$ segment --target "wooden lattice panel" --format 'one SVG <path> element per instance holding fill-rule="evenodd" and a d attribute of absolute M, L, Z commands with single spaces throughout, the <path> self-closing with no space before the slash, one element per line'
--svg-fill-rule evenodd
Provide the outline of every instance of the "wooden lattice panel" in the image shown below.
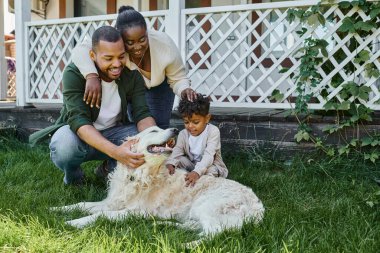
<path fill-rule="evenodd" d="M 357 13 L 365 20 L 369 19 L 363 12 L 357 9 L 352 9 L 345 16 L 337 5 L 332 5 L 323 14 L 327 21 L 329 16 L 338 17 L 332 21 L 328 21 L 324 27 L 302 25 L 296 20 L 291 23 L 286 19 L 290 8 L 308 8 L 319 1 L 305 1 L 303 2 L 287 2 L 238 6 L 230 7 L 210 8 L 210 11 L 193 9 L 184 11 L 186 28 L 183 42 L 186 46 L 185 58 L 194 89 L 211 97 L 214 106 L 264 108 L 277 108 L 281 109 L 294 107 L 296 84 L 292 77 L 296 75 L 300 64 L 300 60 L 296 53 L 299 48 L 303 46 L 304 40 L 311 35 L 315 38 L 327 40 L 331 45 L 327 48 L 328 56 L 317 68 L 324 80 L 314 89 L 308 91 L 314 95 L 309 105 L 310 109 L 322 109 L 325 103 L 334 98 L 342 101 L 338 94 L 344 84 L 350 80 L 371 87 L 370 101 L 366 105 L 374 109 L 380 109 L 379 103 L 380 99 L 379 88 L 379 79 L 365 76 L 365 64 L 372 63 L 380 70 L 379 56 L 380 50 L 374 50 L 373 43 L 378 43 L 380 30 L 373 31 L 373 35 L 363 39 L 354 33 L 342 38 L 337 35 L 337 31 L 345 17 Z M 361 50 L 372 52 L 371 58 L 367 62 L 360 64 L 353 62 Z M 347 75 L 343 68 L 348 64 L 352 64 L 357 68 L 354 73 Z M 355 51 L 351 52 L 348 47 L 352 37 L 360 45 Z M 332 81 L 339 74 L 344 81 L 338 86 L 332 85 Z M 337 50 L 342 50 L 346 55 L 344 60 L 335 58 Z M 279 91 L 284 97 L 280 100 L 275 100 L 272 96 L 274 91 Z M 323 68 L 327 64 L 332 65 L 334 70 L 329 73 L 325 73 Z M 307 28 L 307 32 L 301 36 L 297 33 L 303 27 Z M 322 90 L 329 93 L 327 98 L 323 98 L 320 94 Z M 290 68 L 283 74 L 282 68 Z"/>
<path fill-rule="evenodd" d="M 16 65 L 15 58 L 9 57 L 5 57 L 7 64 L 7 84 L 6 97 L 8 98 L 12 98 L 12 99 L 16 97 Z"/>
<path fill-rule="evenodd" d="M 76 44 L 80 43 L 87 36 L 91 37 L 92 33 L 100 26 L 108 25 L 115 26 L 116 15 L 109 15 L 105 16 L 99 16 L 61 20 L 49 23 L 47 22 L 38 22 L 32 23 L 27 26 L 28 39 L 29 77 L 29 87 L 28 91 L 27 102 L 48 103 L 62 103 L 62 76 L 65 66 L 71 62 L 71 53 Z M 155 16 L 150 15 L 146 17 L 147 27 L 161 31 L 165 31 L 164 20 L 165 15 Z"/>

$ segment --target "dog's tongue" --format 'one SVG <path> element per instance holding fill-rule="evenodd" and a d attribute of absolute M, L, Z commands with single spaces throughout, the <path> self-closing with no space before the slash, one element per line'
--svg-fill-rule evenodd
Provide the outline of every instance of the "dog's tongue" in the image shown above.
<path fill-rule="evenodd" d="M 169 151 L 172 151 L 172 148 L 168 146 L 168 145 L 167 143 L 165 147 L 161 146 L 154 146 L 152 149 L 153 152 L 157 153 Z"/>

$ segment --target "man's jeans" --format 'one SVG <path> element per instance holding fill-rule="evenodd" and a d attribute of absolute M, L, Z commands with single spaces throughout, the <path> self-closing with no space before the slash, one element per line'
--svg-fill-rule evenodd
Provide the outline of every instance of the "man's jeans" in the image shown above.
<path fill-rule="evenodd" d="M 83 173 L 80 167 L 80 165 L 84 162 L 92 160 L 101 160 L 110 159 L 113 169 L 116 165 L 116 161 L 112 159 L 105 154 L 97 150 L 81 140 L 78 135 L 73 132 L 67 124 L 58 129 L 53 135 L 49 146 L 50 150 L 50 156 L 53 163 L 61 170 L 65 173 L 64 182 L 66 184 L 73 184 L 80 183 L 83 179 Z M 128 125 L 116 126 L 100 131 L 101 134 L 108 140 L 116 145 L 121 145 L 127 136 L 134 136 L 137 132 L 137 128 L 133 123 Z"/>
<path fill-rule="evenodd" d="M 146 90 L 146 100 L 151 113 L 156 122 L 157 126 L 163 129 L 169 128 L 171 115 L 175 96 L 166 79 L 165 78 L 164 82 L 157 86 Z"/>

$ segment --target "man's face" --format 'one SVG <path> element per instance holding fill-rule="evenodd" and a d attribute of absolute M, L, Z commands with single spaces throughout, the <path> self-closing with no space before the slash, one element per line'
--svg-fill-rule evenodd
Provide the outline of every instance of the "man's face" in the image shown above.
<path fill-rule="evenodd" d="M 116 42 L 108 42 L 101 39 L 98 44 L 94 49 L 90 51 L 90 57 L 95 63 L 98 69 L 99 73 L 99 77 L 105 81 L 110 82 L 119 78 L 121 74 L 121 72 L 125 65 L 126 61 L 126 56 L 124 44 L 122 38 Z"/>

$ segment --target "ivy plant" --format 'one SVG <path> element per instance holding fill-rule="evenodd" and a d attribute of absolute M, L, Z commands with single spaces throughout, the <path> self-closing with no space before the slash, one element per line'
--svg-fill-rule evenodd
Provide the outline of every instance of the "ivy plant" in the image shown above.
<path fill-rule="evenodd" d="M 345 80 L 341 75 L 337 74 L 332 77 L 330 85 L 340 91 L 334 98 L 328 98 L 329 93 L 326 88 L 316 91 L 316 87 L 321 83 L 322 78 L 318 70 L 319 67 L 326 73 L 331 73 L 335 67 L 329 59 L 327 48 L 329 44 L 326 40 L 317 38 L 311 34 L 305 38 L 302 46 L 296 53 L 301 62 L 297 74 L 293 76 L 296 85 L 297 97 L 293 111 L 299 123 L 298 131 L 294 137 L 297 142 L 306 141 L 312 141 L 316 147 L 322 150 L 329 156 L 346 155 L 355 152 L 363 155 L 363 159 L 375 162 L 380 158 L 380 134 L 372 133 L 366 129 L 366 122 L 372 121 L 373 111 L 366 106 L 372 89 L 358 80 Z M 342 1 L 338 3 L 340 10 L 345 14 L 354 9 L 364 12 L 369 19 L 364 19 L 357 11 L 343 19 L 336 33 L 341 38 L 346 38 L 349 34 L 354 34 L 364 38 L 372 35 L 374 31 L 380 29 L 380 5 L 379 1 L 354 0 L 356 1 Z M 297 34 L 304 36 L 308 30 L 306 27 L 326 26 L 326 19 L 332 21 L 340 19 L 332 15 L 326 18 L 323 14 L 325 7 L 336 2 L 331 0 L 322 0 L 318 4 L 307 9 L 289 9 L 287 18 L 290 23 L 298 19 L 302 25 Z M 366 78 L 380 78 L 380 72 L 371 60 L 373 45 L 368 46 L 369 50 L 365 49 L 358 52 L 359 44 L 353 35 L 346 44 L 351 52 L 357 52 L 357 56 L 343 68 L 347 77 L 359 72 L 358 68 L 362 65 Z M 323 130 L 324 136 L 316 136 L 309 123 L 313 113 L 308 109 L 308 104 L 315 95 L 319 95 L 329 101 L 324 104 L 325 112 L 335 112 L 335 123 L 327 126 Z M 343 49 L 338 49 L 332 57 L 339 63 L 345 60 L 347 56 Z M 342 143 L 338 146 L 330 145 L 325 142 L 333 134 L 339 137 Z M 277 92 L 272 97 L 282 99 L 281 93 Z M 284 68 L 283 72 L 288 71 Z"/>

